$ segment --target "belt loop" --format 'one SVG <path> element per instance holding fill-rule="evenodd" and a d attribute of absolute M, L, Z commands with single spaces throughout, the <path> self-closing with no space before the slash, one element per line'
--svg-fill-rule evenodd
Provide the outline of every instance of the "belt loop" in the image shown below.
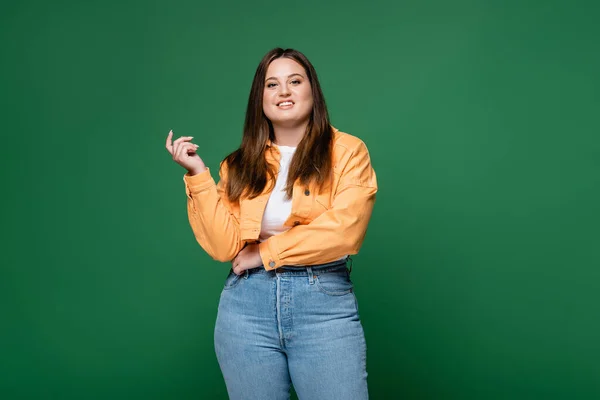
<path fill-rule="evenodd" d="M 314 278 L 313 274 L 312 269 L 311 267 L 307 267 L 307 271 L 309 283 L 310 285 L 314 284 Z"/>
<path fill-rule="evenodd" d="M 352 270 L 353 262 L 352 258 L 349 256 L 348 255 L 348 260 L 350 264 L 349 270 L 349 274 L 351 274 Z"/>

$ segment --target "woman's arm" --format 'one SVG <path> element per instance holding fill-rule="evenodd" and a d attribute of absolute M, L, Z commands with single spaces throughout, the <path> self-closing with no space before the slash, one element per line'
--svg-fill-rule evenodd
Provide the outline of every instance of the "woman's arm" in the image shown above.
<path fill-rule="evenodd" d="M 239 209 L 227 201 L 225 193 L 227 178 L 227 168 L 222 162 L 219 174 L 221 179 L 217 185 L 208 170 L 193 176 L 186 174 L 184 180 L 186 186 L 188 218 L 197 241 L 200 245 L 213 259 L 223 262 L 232 260 L 243 247 L 244 243 L 241 238 L 239 219 Z"/>

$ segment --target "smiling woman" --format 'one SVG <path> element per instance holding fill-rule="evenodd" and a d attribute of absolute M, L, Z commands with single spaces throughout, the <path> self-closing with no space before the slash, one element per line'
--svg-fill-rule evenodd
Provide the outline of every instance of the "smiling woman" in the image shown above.
<path fill-rule="evenodd" d="M 218 185 L 197 153 L 191 137 L 181 137 L 172 142 L 173 132 L 169 133 L 166 146 L 175 161 L 187 169 L 185 180 L 189 221 L 198 243 L 214 259 L 232 264 L 220 298 L 214 341 L 217 358 L 231 399 L 288 399 L 292 383 L 300 399 L 367 399 L 366 345 L 350 274 L 347 266 L 348 256 L 358 252 L 364 240 L 375 200 L 377 182 L 366 145 L 359 138 L 342 132 L 331 126 L 324 98 L 313 66 L 303 54 L 295 50 L 277 48 L 265 54 L 256 71 L 249 98 L 241 146 L 222 160 Z"/>
<path fill-rule="evenodd" d="M 275 60 L 269 65 L 263 99 L 263 106 L 266 117 L 280 128 L 285 127 L 293 128 L 298 125 L 306 124 L 310 118 L 313 102 L 310 83 L 307 78 L 303 67 L 292 59 L 286 58 L 280 58 Z M 286 135 L 280 144 L 285 145 L 296 146 L 300 141 L 302 137 L 294 137 L 294 135 Z M 297 135 L 302 131 L 296 131 Z"/>

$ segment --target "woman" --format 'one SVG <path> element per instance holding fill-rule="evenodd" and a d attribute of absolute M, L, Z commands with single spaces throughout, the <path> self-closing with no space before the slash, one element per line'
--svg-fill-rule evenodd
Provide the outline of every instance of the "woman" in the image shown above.
<path fill-rule="evenodd" d="M 292 382 L 300 399 L 367 399 L 366 345 L 347 264 L 348 256 L 357 253 L 364 239 L 377 191 L 376 175 L 371 165 L 368 151 L 362 140 L 331 127 L 324 98 L 313 66 L 303 54 L 294 50 L 277 48 L 266 54 L 256 70 L 249 98 L 241 146 L 222 161 L 220 168 L 220 181 L 216 185 L 209 170 L 196 152 L 198 145 L 192 143 L 192 137 L 180 137 L 172 143 L 173 131 L 169 132 L 166 145 L 174 160 L 188 170 L 184 177 L 186 189 L 189 221 L 199 244 L 213 259 L 233 264 L 221 294 L 215 330 L 215 348 L 218 361 L 231 399 L 288 399 Z"/>

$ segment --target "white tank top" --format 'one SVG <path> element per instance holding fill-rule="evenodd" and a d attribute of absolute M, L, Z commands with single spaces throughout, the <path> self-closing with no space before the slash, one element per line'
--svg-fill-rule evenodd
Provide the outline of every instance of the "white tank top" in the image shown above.
<path fill-rule="evenodd" d="M 295 147 L 276 145 L 280 153 L 280 168 L 276 180 L 275 187 L 271 193 L 264 212 L 261 227 L 261 232 L 259 238 L 261 242 L 266 240 L 272 236 L 286 231 L 291 228 L 283 225 L 290 215 L 291 211 L 292 203 L 291 199 L 286 199 L 285 191 L 290 163 L 296 149 Z"/>

